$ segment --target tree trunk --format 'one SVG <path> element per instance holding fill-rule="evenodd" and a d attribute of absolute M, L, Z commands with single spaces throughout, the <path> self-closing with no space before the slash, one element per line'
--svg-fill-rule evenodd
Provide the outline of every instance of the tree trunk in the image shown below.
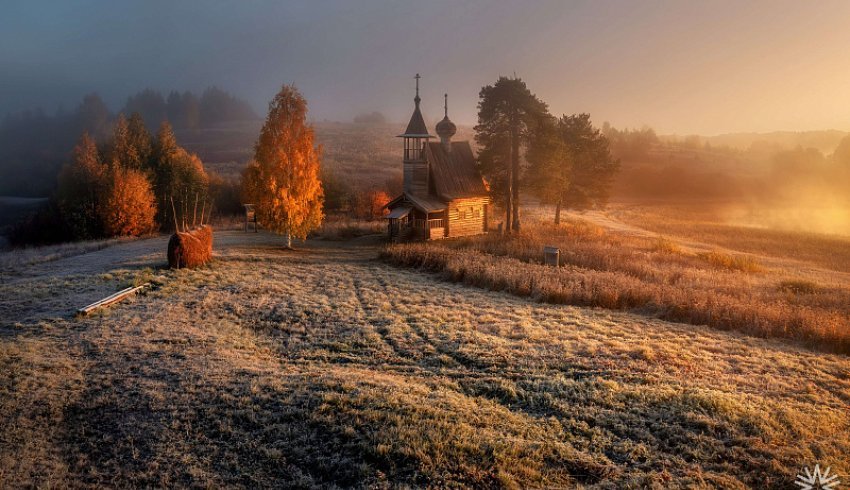
<path fill-rule="evenodd" d="M 555 218 L 554 222 L 556 226 L 560 224 L 560 219 L 562 204 L 562 200 L 563 199 L 559 198 L 556 205 Z"/>
<path fill-rule="evenodd" d="M 286 236 L 286 243 L 287 243 L 286 247 L 287 249 L 291 249 L 292 247 L 292 237 L 290 233 L 287 233 Z"/>
<path fill-rule="evenodd" d="M 513 214 L 512 227 L 513 231 L 519 232 L 520 228 L 519 211 L 519 176 L 520 172 L 519 147 L 518 123 L 514 122 L 511 131 L 511 174 L 512 182 L 511 186 L 512 190 L 512 210 Z"/>
<path fill-rule="evenodd" d="M 508 164 L 507 170 L 506 189 L 505 214 L 505 223 L 502 232 L 505 235 L 510 234 L 512 228 L 511 224 L 512 220 L 512 210 L 513 206 L 512 197 L 513 194 L 512 189 L 513 178 L 512 173 L 512 168 L 509 161 Z"/>

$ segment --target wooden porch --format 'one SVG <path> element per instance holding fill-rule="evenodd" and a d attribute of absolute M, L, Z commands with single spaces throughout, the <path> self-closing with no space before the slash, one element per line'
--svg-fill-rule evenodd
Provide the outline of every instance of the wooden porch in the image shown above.
<path fill-rule="evenodd" d="M 426 213 L 416 210 L 411 210 L 412 212 L 403 216 L 395 217 L 391 214 L 388 218 L 388 235 L 392 241 L 417 240 L 425 240 L 446 238 L 447 233 L 445 211 L 441 211 L 436 213 Z"/>

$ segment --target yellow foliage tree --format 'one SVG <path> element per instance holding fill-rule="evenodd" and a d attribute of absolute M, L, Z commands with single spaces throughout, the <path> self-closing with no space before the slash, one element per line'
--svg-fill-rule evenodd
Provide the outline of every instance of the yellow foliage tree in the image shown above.
<path fill-rule="evenodd" d="M 107 236 L 138 236 L 150 233 L 156 228 L 155 216 L 156 212 L 155 197 L 150 183 L 144 173 L 138 170 L 117 167 L 112 169 L 105 204 L 102 208 L 102 219 L 104 230 Z"/>
<path fill-rule="evenodd" d="M 320 178 L 321 149 L 314 146 L 314 129 L 306 122 L 307 102 L 294 86 L 285 84 L 269 105 L 269 112 L 255 148 L 255 158 L 243 174 L 243 192 L 247 201 L 254 204 L 257 222 L 268 229 L 287 237 L 287 247 L 291 248 L 292 237 L 305 238 L 309 232 L 319 227 L 322 223 L 324 194 Z"/>

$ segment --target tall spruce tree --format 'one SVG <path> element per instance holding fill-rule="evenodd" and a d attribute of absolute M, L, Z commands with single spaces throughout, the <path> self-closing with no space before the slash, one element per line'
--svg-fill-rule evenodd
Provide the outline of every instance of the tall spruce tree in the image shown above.
<path fill-rule="evenodd" d="M 294 86 L 284 85 L 269 105 L 269 112 L 255 148 L 255 160 L 247 167 L 243 175 L 243 186 L 245 198 L 254 205 L 258 224 L 287 237 L 287 248 L 291 248 L 291 237 L 306 238 L 308 233 L 319 226 L 323 218 L 323 208 L 324 194 L 320 177 L 321 149 L 314 145 L 314 129 L 306 122 L 307 102 Z"/>

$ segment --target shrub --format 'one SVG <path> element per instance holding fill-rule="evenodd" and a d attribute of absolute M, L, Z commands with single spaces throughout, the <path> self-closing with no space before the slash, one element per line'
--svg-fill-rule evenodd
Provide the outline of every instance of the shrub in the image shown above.
<path fill-rule="evenodd" d="M 785 292 L 796 294 L 813 294 L 818 292 L 821 288 L 816 284 L 810 281 L 802 280 L 786 280 L 779 283 L 779 290 Z"/>
<path fill-rule="evenodd" d="M 50 199 L 34 212 L 11 227 L 8 234 L 9 242 L 15 246 L 42 245 L 53 244 L 68 241 L 74 238 L 73 232 L 67 227 L 56 200 Z"/>
<path fill-rule="evenodd" d="M 697 256 L 703 259 L 715 267 L 752 273 L 757 272 L 761 272 L 765 269 L 755 259 L 750 256 L 742 255 L 735 255 L 727 254 L 716 251 L 697 254 Z"/>
<path fill-rule="evenodd" d="M 370 189 L 357 192 L 352 196 L 351 208 L 355 218 L 370 220 L 380 218 L 388 211 L 383 207 L 392 200 L 389 195 L 384 191 L 375 189 Z"/>
<path fill-rule="evenodd" d="M 378 221 L 370 221 L 343 219 L 336 219 L 334 220 L 328 220 L 323 223 L 320 229 L 315 232 L 315 235 L 326 240 L 343 240 L 370 235 L 381 234 L 386 231 L 386 223 Z"/>
<path fill-rule="evenodd" d="M 682 250 L 680 246 L 675 242 L 668 238 L 661 236 L 659 236 L 656 240 L 654 248 L 655 251 L 664 253 L 673 254 L 681 254 Z"/>

